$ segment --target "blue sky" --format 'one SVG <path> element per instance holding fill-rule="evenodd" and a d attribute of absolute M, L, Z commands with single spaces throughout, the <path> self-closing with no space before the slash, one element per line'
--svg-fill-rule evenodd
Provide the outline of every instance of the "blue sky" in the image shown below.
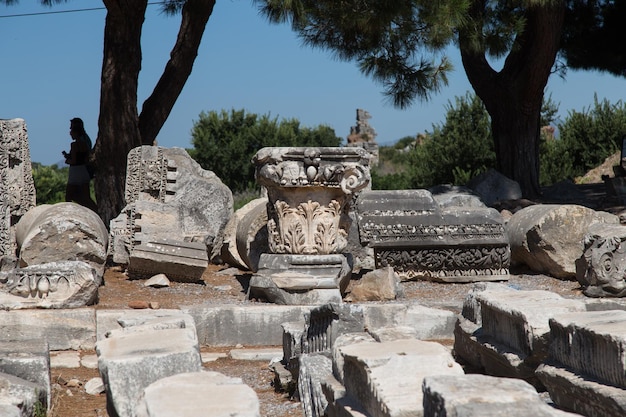
<path fill-rule="evenodd" d="M 250 0 L 218 0 L 208 24 L 193 71 L 168 120 L 157 138 L 159 146 L 191 148 L 190 130 L 201 111 L 239 109 L 280 118 L 297 118 L 305 126 L 313 127 L 322 124 L 332 126 L 338 136 L 345 138 L 355 121 L 357 107 L 368 110 L 372 116 L 370 123 L 378 133 L 377 142 L 382 145 L 393 143 L 400 138 L 431 130 L 433 125 L 444 121 L 446 104 L 472 90 L 461 67 L 458 52 L 452 48 L 448 54 L 456 69 L 445 88 L 429 102 L 419 102 L 406 110 L 395 109 L 383 96 L 381 86 L 360 74 L 355 63 L 336 61 L 329 52 L 304 47 L 287 25 L 270 25 L 257 12 Z M 0 66 L 0 118 L 24 118 L 27 124 L 32 161 L 50 164 L 61 161 L 61 151 L 69 148 L 69 120 L 73 117 L 83 117 L 88 132 L 94 141 L 97 134 L 102 46 L 105 10 L 6 18 L 0 17 L 0 43 L 3 57 Z M 626 99 L 626 79 L 595 72 L 569 71 L 565 80 L 553 75 L 546 90 L 559 105 L 561 119 L 571 110 L 579 111 L 593 104 L 594 93 L 613 102 Z M 162 71 L 176 38 L 180 17 L 168 17 L 159 13 L 158 6 L 152 5 L 148 9 L 142 37 L 143 60 L 139 83 L 139 106 L 150 93 Z M 101 0 L 75 0 L 50 8 L 40 6 L 38 0 L 22 0 L 17 6 L 0 5 L 0 16 L 20 14 L 103 7 Z"/>

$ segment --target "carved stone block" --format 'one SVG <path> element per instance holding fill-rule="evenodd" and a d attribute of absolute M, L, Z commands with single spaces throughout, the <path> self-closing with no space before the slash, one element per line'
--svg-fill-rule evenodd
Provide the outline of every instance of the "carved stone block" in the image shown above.
<path fill-rule="evenodd" d="M 0 119 L 0 255 L 7 255 L 15 252 L 15 243 L 11 233 L 11 226 L 15 224 L 23 214 L 35 206 L 36 197 L 31 164 L 26 124 L 23 119 Z"/>
<path fill-rule="evenodd" d="M 343 254 L 320 255 L 297 255 L 264 254 L 260 256 L 258 272 L 250 279 L 250 298 L 261 297 L 278 304 L 299 305 L 312 305 L 330 303 L 340 303 L 342 299 L 342 293 L 350 280 L 351 272 L 350 258 Z"/>
<path fill-rule="evenodd" d="M 465 282 L 507 280 L 509 275 L 510 250 L 502 218 L 496 210 L 487 208 L 468 208 L 454 207 L 440 208 L 427 190 L 401 190 L 397 191 L 365 191 L 358 196 L 356 206 L 360 237 L 362 243 L 374 248 L 376 267 L 390 266 L 404 279 L 416 278 L 448 282 Z"/>
<path fill-rule="evenodd" d="M 30 266 L 0 273 L 0 309 L 50 308 L 75 308 L 93 304 L 97 299 L 97 292 L 102 280 L 102 276 L 86 263 L 81 261 L 64 261 Z"/>
<path fill-rule="evenodd" d="M 201 280 L 202 276 L 208 265 L 208 258 L 205 243 L 195 242 L 186 242 L 164 239 L 160 239 L 135 246 L 130 255 L 128 271 L 130 277 L 145 278 L 156 274 L 163 273 L 170 279 L 183 282 L 196 282 Z"/>

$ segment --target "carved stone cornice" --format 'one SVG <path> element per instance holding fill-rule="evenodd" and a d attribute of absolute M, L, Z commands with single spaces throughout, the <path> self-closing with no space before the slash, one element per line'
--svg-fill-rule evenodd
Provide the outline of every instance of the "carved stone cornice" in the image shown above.
<path fill-rule="evenodd" d="M 370 182 L 369 161 L 369 155 L 364 149 L 356 148 L 328 147 L 293 148 L 287 147 L 268 147 L 262 149 L 254 156 L 253 161 L 256 167 L 256 179 L 259 184 L 269 188 L 274 187 L 312 187 L 316 186 L 341 188 L 344 193 L 349 195 L 359 191 L 367 186 Z"/>

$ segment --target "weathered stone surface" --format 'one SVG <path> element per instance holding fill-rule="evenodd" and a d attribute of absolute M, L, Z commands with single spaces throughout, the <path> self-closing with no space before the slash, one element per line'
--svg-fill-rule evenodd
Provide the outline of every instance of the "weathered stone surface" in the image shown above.
<path fill-rule="evenodd" d="M 262 253 L 268 253 L 269 251 L 267 224 L 267 210 L 268 198 L 260 198 L 250 202 L 245 206 L 238 210 L 240 218 L 236 225 L 234 242 L 232 237 L 229 245 L 235 245 L 237 253 L 243 263 L 244 267 L 254 272 L 258 271 L 259 259 Z"/>
<path fill-rule="evenodd" d="M 576 278 L 583 288 L 585 295 L 595 297 L 626 297 L 626 228 L 622 224 L 602 223 L 591 224 L 583 240 L 584 251 L 582 256 L 576 260 Z"/>
<path fill-rule="evenodd" d="M 509 346 L 515 351 L 527 355 L 538 355 L 543 359 L 548 354 L 549 332 L 550 334 L 549 320 L 559 313 L 586 311 L 585 303 L 580 300 L 566 299 L 555 293 L 539 290 L 531 291 L 505 291 L 497 293 L 493 291 L 487 291 L 477 294 L 481 305 L 482 329 L 483 336 L 490 338 L 497 343 Z"/>
<path fill-rule="evenodd" d="M 11 270 L 7 272 L 0 272 L 0 308 L 5 309 L 49 308 L 54 309 L 83 307 L 95 303 L 98 296 L 98 289 L 102 282 L 102 276 L 90 265 L 82 261 L 64 261 L 39 264 Z"/>
<path fill-rule="evenodd" d="M 428 190 L 432 195 L 433 199 L 438 204 L 440 208 L 452 207 L 475 208 L 485 208 L 487 207 L 476 193 L 473 192 L 470 188 L 462 186 L 453 186 L 445 184 L 446 185 L 439 185 L 429 188 Z"/>
<path fill-rule="evenodd" d="M 369 301 L 386 301 L 396 299 L 403 289 L 400 286 L 400 278 L 396 272 L 390 267 L 385 267 L 367 273 L 354 283 L 349 294 L 346 298 L 346 301 L 354 302 Z"/>
<path fill-rule="evenodd" d="M 107 411 L 111 417 L 134 417 L 136 404 L 143 389 L 159 379 L 184 372 L 196 372 L 201 370 L 201 362 L 198 342 L 194 329 L 180 328 L 169 329 L 140 331 L 117 335 L 98 341 L 96 345 L 96 351 L 98 355 L 99 371 L 107 388 Z"/>
<path fill-rule="evenodd" d="M 299 395 L 305 417 L 322 417 L 326 415 L 326 410 L 328 403 L 322 391 L 321 382 L 328 377 L 332 375 L 332 362 L 330 358 L 320 354 L 305 354 L 300 357 L 299 368 L 298 387 Z"/>
<path fill-rule="evenodd" d="M 483 208 L 439 207 L 428 190 L 399 190 L 395 191 L 369 191 L 360 193 L 356 204 L 361 242 L 374 248 L 377 268 L 390 266 L 404 279 L 415 278 L 448 282 L 499 281 L 508 279 L 509 253 L 508 239 L 502 217 L 495 209 Z"/>
<path fill-rule="evenodd" d="M 97 339 L 100 340 L 111 336 L 134 332 L 150 330 L 185 328 L 195 330 L 195 322 L 192 316 L 176 309 L 164 309 L 162 310 L 98 310 L 97 319 Z"/>
<path fill-rule="evenodd" d="M 268 305 L 264 306 L 250 305 L 246 306 L 226 305 L 195 305 L 180 308 L 182 311 L 192 316 L 196 324 L 198 337 L 201 345 L 220 346 L 233 346 L 239 343 L 248 346 L 274 346 L 281 345 L 283 336 L 281 327 L 282 323 L 302 320 L 304 312 L 311 308 L 304 306 L 290 306 Z"/>
<path fill-rule="evenodd" d="M 18 118 L 14 119 L 0 119 L 0 256 L 14 254 L 16 249 L 15 240 L 11 226 L 15 225 L 22 216 L 36 204 L 36 194 L 33 179 L 26 123 L 23 119 Z"/>
<path fill-rule="evenodd" d="M 63 202 L 49 206 L 33 219 L 27 219 L 30 224 L 29 228 L 23 239 L 18 241 L 20 266 L 22 267 L 66 260 L 71 261 L 83 261 L 95 269 L 101 277 L 104 272 L 104 266 L 107 257 L 108 233 L 105 226 L 99 216 L 92 211 L 75 203 Z"/>
<path fill-rule="evenodd" d="M 14 407 L 21 411 L 17 416 L 21 417 L 34 416 L 37 408 L 45 410 L 49 405 L 46 400 L 46 393 L 45 388 L 37 384 L 12 375 L 0 372 L 0 412 L 3 411 L 3 405 L 8 411 L 8 416 L 14 415 Z"/>
<path fill-rule="evenodd" d="M 21 341 L 37 340 L 38 339 L 47 340 L 50 350 L 90 350 L 94 348 L 96 340 L 96 322 L 95 313 L 92 308 L 77 308 L 79 309 L 35 310 L 0 311 L 0 333 L 2 340 Z"/>
<path fill-rule="evenodd" d="M 179 374 L 163 378 L 147 386 L 141 395 L 136 408 L 136 417 L 192 417 L 201 416 L 230 417 L 260 417 L 259 402 L 256 393 L 239 378 L 228 377 L 216 372 L 192 372 Z"/>
<path fill-rule="evenodd" d="M 164 238 L 182 242 L 201 242 L 207 245 L 207 253 L 211 253 L 214 244 L 233 212 L 233 204 L 232 193 L 213 172 L 202 169 L 187 153 L 184 149 L 152 146 L 141 146 L 130 151 L 128 157 L 125 195 L 127 206 L 120 215 L 111 224 L 111 250 L 114 261 L 118 263 L 128 263 L 127 257 L 136 241 L 142 243 Z"/>
<path fill-rule="evenodd" d="M 511 247 L 511 264 L 525 264 L 535 272 L 544 273 L 560 279 L 574 279 L 576 275 L 575 261 L 583 255 L 583 239 L 590 226 L 595 223 L 619 223 L 618 217 L 607 213 L 601 213 L 585 207 L 576 205 L 547 205 L 529 206 L 515 213 L 508 222 L 507 230 Z"/>
<path fill-rule="evenodd" d="M 459 375 L 464 373 L 461 366 L 455 362 L 450 353 L 439 343 L 414 340 L 399 340 L 391 342 L 379 343 L 366 342 L 340 347 L 344 360 L 344 383 L 346 394 L 362 405 L 367 414 L 373 417 L 412 416 L 423 416 L 423 409 L 421 387 L 424 377 L 433 375 L 454 374 Z"/>
<path fill-rule="evenodd" d="M 128 274 L 132 277 L 149 277 L 155 274 L 163 273 L 173 280 L 183 282 L 197 282 L 201 280 L 202 276 L 208 265 L 208 257 L 205 244 L 200 242 L 185 242 L 168 239 L 151 240 L 133 247 L 130 254 L 128 266 Z"/>
<path fill-rule="evenodd" d="M 463 417 L 497 417 L 505 415 L 509 417 L 556 417 L 575 416 L 573 414 L 554 409 L 544 402 L 533 387 L 524 381 L 507 378 L 499 378 L 483 375 L 476 374 L 472 375 L 452 375 L 430 376 L 424 378 L 423 388 L 424 400 L 424 417 L 450 416 Z"/>
<path fill-rule="evenodd" d="M 251 279 L 249 285 L 249 298 L 265 298 L 271 302 L 278 304 L 297 305 L 315 305 L 341 302 L 343 293 L 349 282 L 351 274 L 351 257 L 341 254 L 309 255 L 285 254 L 262 254 L 259 261 L 258 271 Z"/>
<path fill-rule="evenodd" d="M 415 337 L 419 339 L 429 340 L 448 339 L 452 338 L 456 317 L 454 313 L 448 310 L 438 309 L 428 307 L 417 304 L 406 304 L 364 304 L 360 306 L 363 310 L 364 326 L 371 331 L 375 333 L 379 329 L 394 327 L 408 327 L 413 329 Z"/>
<path fill-rule="evenodd" d="M 0 373 L 8 374 L 30 382 L 37 385 L 39 389 L 44 391 L 43 395 L 45 399 L 44 405 L 51 405 L 50 364 L 50 359 L 48 345 L 44 339 L 13 341 L 6 340 L 0 341 Z M 4 390 L 0 387 L 0 393 Z"/>
<path fill-rule="evenodd" d="M 547 389 L 551 398 L 559 408 L 577 413 L 589 417 L 623 417 L 626 413 L 626 390 L 597 382 L 591 378 L 587 378 L 585 375 L 574 372 L 561 365 L 547 363 L 539 366 L 536 373 Z"/>
<path fill-rule="evenodd" d="M 277 147 L 260 149 L 253 158 L 256 169 L 256 181 L 267 189 L 268 196 L 267 225 L 269 249 L 273 264 L 277 263 L 278 256 L 282 255 L 280 263 L 292 266 L 308 263 L 307 272 L 294 275 L 286 272 L 273 271 L 277 265 L 268 265 L 268 261 L 261 256 L 257 273 L 250 284 L 250 297 L 262 291 L 271 302 L 295 304 L 315 304 L 341 301 L 340 291 L 348 281 L 352 266 L 346 271 L 343 266 L 338 268 L 344 274 L 324 277 L 329 272 L 322 265 L 330 260 L 314 261 L 315 256 L 339 256 L 347 246 L 347 238 L 350 222 L 349 211 L 353 195 L 365 188 L 370 183 L 369 156 L 365 150 L 358 148 L 337 147 L 301 148 Z M 333 264 L 344 264 L 333 260 Z M 301 296 L 293 291 L 301 292 Z"/>
<path fill-rule="evenodd" d="M 466 186 L 471 189 L 480 196 L 481 199 L 488 207 L 499 201 L 508 200 L 514 200 L 522 198 L 522 194 L 521 189 L 518 183 L 510 179 L 493 169 L 489 170 L 471 179 Z"/>
<path fill-rule="evenodd" d="M 550 320 L 551 336 L 550 359 L 577 373 L 585 375 L 601 383 L 621 388 L 626 390 L 626 358 L 623 354 L 626 349 L 626 311 L 616 310 L 618 311 L 604 311 L 573 313 L 557 315 Z"/>
<path fill-rule="evenodd" d="M 555 293 L 538 290 L 534 291 L 486 290 L 473 295 L 480 306 L 481 326 L 461 317 L 455 331 L 455 352 L 458 357 L 491 375 L 498 376 L 505 376 L 524 379 L 538 388 L 543 388 L 535 375 L 535 368 L 547 358 L 550 338 L 549 321 L 555 314 L 586 310 L 585 304 L 582 300 L 565 299 Z"/>

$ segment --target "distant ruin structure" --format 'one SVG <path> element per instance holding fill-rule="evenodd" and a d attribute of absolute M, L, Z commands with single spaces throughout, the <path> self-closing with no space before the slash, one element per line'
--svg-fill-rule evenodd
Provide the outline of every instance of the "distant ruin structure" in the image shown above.
<path fill-rule="evenodd" d="M 347 138 L 347 147 L 360 147 L 369 152 L 372 156 L 370 160 L 370 166 L 374 166 L 378 165 L 379 155 L 378 145 L 375 141 L 377 134 L 375 130 L 370 126 L 369 121 L 372 117 L 369 112 L 363 109 L 357 109 L 356 114 L 356 125 L 351 127 L 349 136 Z"/>

